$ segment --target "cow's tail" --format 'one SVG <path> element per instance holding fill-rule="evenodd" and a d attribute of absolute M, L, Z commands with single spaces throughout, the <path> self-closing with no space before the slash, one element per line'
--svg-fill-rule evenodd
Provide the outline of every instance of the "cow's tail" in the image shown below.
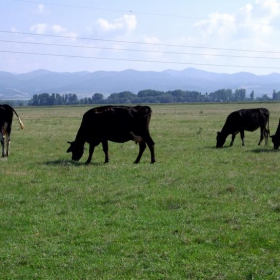
<path fill-rule="evenodd" d="M 17 113 L 14 108 L 9 105 L 8 105 L 13 111 L 16 115 L 18 119 L 19 123 L 21 129 L 25 129 L 23 128 L 25 127 L 22 121 Z"/>
<path fill-rule="evenodd" d="M 21 129 L 24 129 L 24 125 L 19 116 L 18 119 Z"/>

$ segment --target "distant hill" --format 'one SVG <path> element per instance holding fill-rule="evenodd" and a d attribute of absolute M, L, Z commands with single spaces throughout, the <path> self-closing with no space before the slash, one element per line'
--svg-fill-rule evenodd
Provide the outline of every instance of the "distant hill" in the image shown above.
<path fill-rule="evenodd" d="M 78 72 L 70 73 L 66 72 L 62 73 L 40 70 L 22 74 L 14 74 L 6 72 L 0 72 L 0 99 L 11 99 L 24 100 L 32 98 L 33 94 L 48 93 L 58 93 L 62 94 L 67 93 L 75 93 L 80 98 L 92 96 L 95 93 L 101 93 L 106 97 L 112 93 L 118 93 L 124 91 L 130 91 L 136 94 L 141 90 L 150 89 L 164 91 L 174 90 L 179 89 L 193 91 L 198 91 L 202 93 L 211 92 L 221 89 L 230 89 L 245 88 L 248 96 L 253 89 L 256 97 L 265 94 L 271 97 L 273 90 L 280 91 L 280 73 L 273 73 L 269 75 L 255 75 L 251 73 L 243 72 L 232 74 L 223 74 L 203 71 L 192 68 L 188 68 L 182 71 L 170 70 L 166 70 L 161 72 L 151 71 L 138 71 L 134 70 L 116 71 Z"/>

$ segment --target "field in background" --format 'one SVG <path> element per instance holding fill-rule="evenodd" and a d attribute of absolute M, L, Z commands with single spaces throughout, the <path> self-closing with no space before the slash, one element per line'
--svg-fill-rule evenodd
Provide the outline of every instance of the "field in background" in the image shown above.
<path fill-rule="evenodd" d="M 133 141 L 123 144 L 109 143 L 110 164 L 103 164 L 104 156 L 101 146 L 96 147 L 91 165 L 85 166 L 88 150 L 79 163 L 72 162 L 66 151 L 68 147 L 67 140 L 74 140 L 84 114 L 90 107 L 16 108 L 26 127 L 22 132 L 14 117 L 10 158 L 0 158 L 0 279 L 177 279 L 280 279 L 280 228 L 280 152 L 273 150 L 271 140 L 267 147 L 257 145 L 259 138 L 259 130 L 253 133 L 245 132 L 246 146 L 242 148 L 239 134 L 235 140 L 234 146 L 229 148 L 229 138 L 223 149 L 215 149 L 217 131 L 221 129 L 229 112 L 243 108 L 267 107 L 270 111 L 270 132 L 275 133 L 280 115 L 280 103 L 257 104 L 204 104 L 152 105 L 153 113 L 150 127 L 151 135 L 154 140 L 157 162 L 151 166 L 149 150 L 145 151 L 140 164 L 133 164 L 138 152 L 138 147 Z"/>

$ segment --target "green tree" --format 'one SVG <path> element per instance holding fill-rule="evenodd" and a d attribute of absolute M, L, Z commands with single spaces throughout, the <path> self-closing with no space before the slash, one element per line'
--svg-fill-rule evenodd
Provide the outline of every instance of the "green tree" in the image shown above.
<path fill-rule="evenodd" d="M 234 101 L 244 101 L 245 99 L 246 94 L 246 90 L 244 89 L 236 89 L 234 95 Z"/>
<path fill-rule="evenodd" d="M 138 92 L 137 96 L 140 98 L 147 97 L 153 97 L 160 96 L 164 94 L 164 92 L 155 90 L 147 89 L 146 90 L 142 90 Z"/>
<path fill-rule="evenodd" d="M 233 100 L 232 90 L 230 89 L 220 89 L 220 90 L 213 92 L 209 94 L 209 98 L 211 102 L 229 102 Z"/>
<path fill-rule="evenodd" d="M 280 99 L 280 91 L 278 92 L 275 91 L 277 90 L 273 90 L 272 99 L 272 100 L 277 101 L 279 101 Z"/>
<path fill-rule="evenodd" d="M 250 95 L 250 100 L 253 101 L 254 99 L 254 91 L 252 91 Z"/>
<path fill-rule="evenodd" d="M 100 93 L 95 93 L 92 97 L 92 102 L 93 104 L 97 104 L 102 103 L 103 99 L 103 95 Z"/>

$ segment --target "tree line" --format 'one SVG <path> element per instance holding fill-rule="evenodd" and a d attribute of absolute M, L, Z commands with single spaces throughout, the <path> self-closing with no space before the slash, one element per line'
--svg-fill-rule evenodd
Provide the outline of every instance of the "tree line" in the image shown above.
<path fill-rule="evenodd" d="M 203 94 L 197 91 L 188 91 L 178 90 L 163 92 L 165 91 L 149 90 L 142 90 L 135 94 L 129 91 L 125 91 L 118 93 L 113 93 L 106 98 L 100 93 L 96 93 L 91 97 L 86 97 L 79 100 L 76 94 L 64 94 L 54 93 L 50 94 L 46 93 L 38 94 L 33 95 L 32 99 L 28 103 L 29 106 L 42 106 L 65 105 L 90 104 L 130 104 L 153 103 L 171 103 L 194 102 L 233 102 L 256 101 L 276 101 L 280 100 L 280 92 L 273 91 L 272 98 L 265 94 L 261 97 L 256 98 L 253 90 L 247 98 L 246 96 L 246 89 L 240 89 L 233 90 L 229 89 L 222 89 L 209 93 Z"/>

